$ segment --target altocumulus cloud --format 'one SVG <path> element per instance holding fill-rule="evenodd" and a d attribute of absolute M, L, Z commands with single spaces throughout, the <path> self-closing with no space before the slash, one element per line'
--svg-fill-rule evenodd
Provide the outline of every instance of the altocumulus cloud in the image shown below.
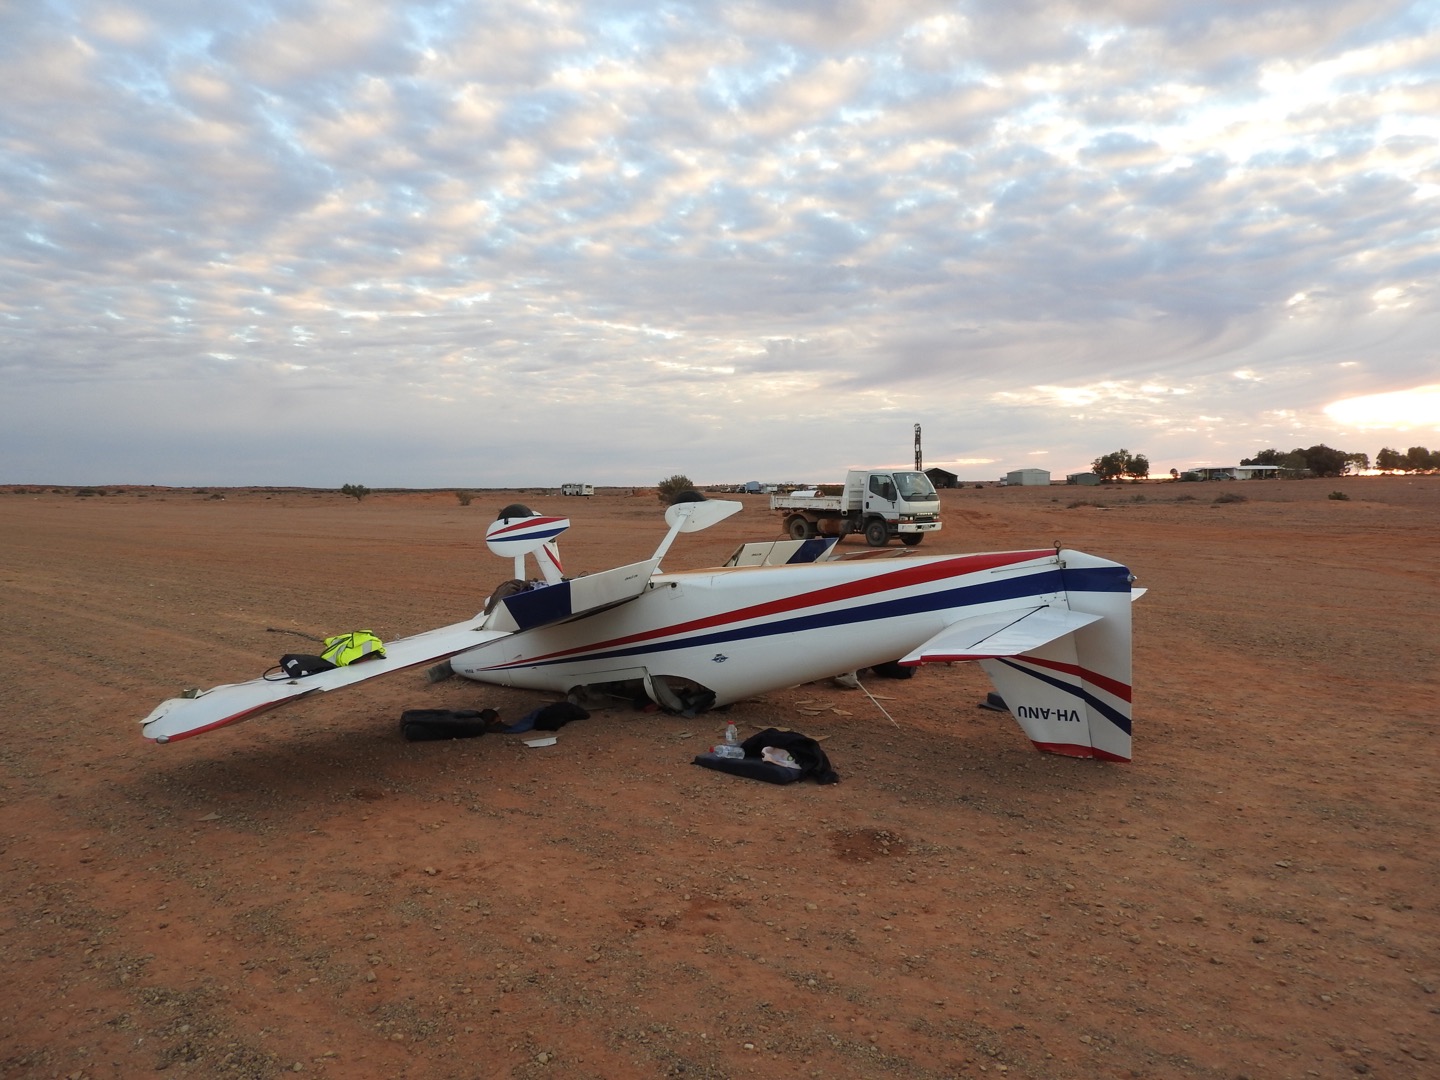
<path fill-rule="evenodd" d="M 1024 465 L 1069 472 L 1122 445 L 1167 468 L 1324 441 L 1352 452 L 1436 440 L 1440 327 L 1440 9 L 1430 2 L 1212 0 L 776 2 L 181 3 L 38 0 L 0 8 L 0 481 L 413 485 L 554 484 L 580 470 L 594 483 L 646 483 L 679 470 L 701 481 L 832 477 L 849 464 L 905 463 L 913 422 L 924 424 L 927 461 L 981 479 Z"/>

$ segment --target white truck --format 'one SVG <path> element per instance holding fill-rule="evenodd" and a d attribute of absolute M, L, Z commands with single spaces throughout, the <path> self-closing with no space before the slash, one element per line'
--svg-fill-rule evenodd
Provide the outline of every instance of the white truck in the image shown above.
<path fill-rule="evenodd" d="M 805 539 L 819 535 L 843 537 L 852 533 L 862 533 L 870 547 L 883 547 L 895 536 L 908 546 L 919 544 L 926 534 L 941 530 L 939 496 L 927 476 L 917 470 L 849 470 L 842 495 L 822 495 L 815 489 L 772 495 L 770 509 L 783 512 L 785 533 L 792 539 Z"/>
<path fill-rule="evenodd" d="M 586 483 L 566 483 L 561 485 L 561 492 L 562 496 L 594 496 L 594 489 L 593 485 Z"/>

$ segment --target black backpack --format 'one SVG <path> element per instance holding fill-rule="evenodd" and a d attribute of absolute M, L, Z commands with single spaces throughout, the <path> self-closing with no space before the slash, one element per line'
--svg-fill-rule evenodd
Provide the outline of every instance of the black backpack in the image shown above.
<path fill-rule="evenodd" d="M 325 671 L 332 670 L 337 666 L 320 656 L 307 654 L 285 654 L 280 659 L 279 664 L 264 673 L 264 678 L 270 681 L 283 681 L 305 677 Z"/>

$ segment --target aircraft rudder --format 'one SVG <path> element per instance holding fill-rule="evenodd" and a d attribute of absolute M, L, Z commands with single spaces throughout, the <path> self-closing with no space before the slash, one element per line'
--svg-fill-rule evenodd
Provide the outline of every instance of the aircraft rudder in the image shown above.
<path fill-rule="evenodd" d="M 1077 663 L 1087 704 L 1092 714 L 1091 745 L 1096 754 L 1109 760 L 1130 761 L 1132 749 L 1132 586 L 1135 578 L 1127 566 L 1080 552 L 1061 551 L 1062 575 L 1070 609 L 1102 617 L 1074 634 Z"/>
<path fill-rule="evenodd" d="M 1071 611 L 1098 616 L 1094 621 L 1040 647 L 1018 655 L 980 661 L 1015 719 L 1038 750 L 1065 755 L 1116 761 L 1131 760 L 1131 583 L 1134 577 L 1124 565 L 1075 551 L 1060 551 L 1059 556 L 1066 603 Z"/>

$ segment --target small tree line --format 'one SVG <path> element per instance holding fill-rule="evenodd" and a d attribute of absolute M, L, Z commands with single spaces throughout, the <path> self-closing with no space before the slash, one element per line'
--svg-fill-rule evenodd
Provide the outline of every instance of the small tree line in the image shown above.
<path fill-rule="evenodd" d="M 1295 448 L 1287 453 L 1275 448 L 1264 449 L 1238 462 L 1242 466 L 1260 465 L 1275 466 L 1282 475 L 1297 476 L 1335 477 L 1372 468 L 1370 456 L 1362 452 L 1348 452 L 1330 447 L 1323 443 L 1306 448 Z M 1093 459 L 1092 472 L 1103 481 L 1142 480 L 1150 475 L 1150 462 L 1143 454 L 1134 454 L 1123 448 Z M 1373 468 L 1388 472 L 1440 472 L 1440 452 L 1417 446 L 1402 452 L 1392 448 L 1382 448 L 1376 456 Z M 1181 478 L 1194 476 L 1172 470 L 1170 475 Z"/>
<path fill-rule="evenodd" d="M 1286 454 L 1274 448 L 1260 451 L 1252 458 L 1241 459 L 1240 465 L 1262 464 L 1273 465 L 1297 475 L 1308 473 L 1315 476 L 1338 476 L 1350 471 L 1360 472 L 1372 469 L 1370 456 L 1362 452 L 1345 452 L 1320 444 L 1306 449 L 1296 449 Z M 1415 446 L 1402 453 L 1394 448 L 1386 447 L 1378 451 L 1372 468 L 1389 472 L 1426 472 L 1440 470 L 1440 451 L 1433 452 L 1424 447 Z"/>
<path fill-rule="evenodd" d="M 1374 467 L 1379 470 L 1397 472 L 1428 472 L 1440 470 L 1440 450 L 1431 451 L 1423 446 L 1409 447 L 1403 454 L 1392 448 L 1382 448 L 1376 456 Z"/>

